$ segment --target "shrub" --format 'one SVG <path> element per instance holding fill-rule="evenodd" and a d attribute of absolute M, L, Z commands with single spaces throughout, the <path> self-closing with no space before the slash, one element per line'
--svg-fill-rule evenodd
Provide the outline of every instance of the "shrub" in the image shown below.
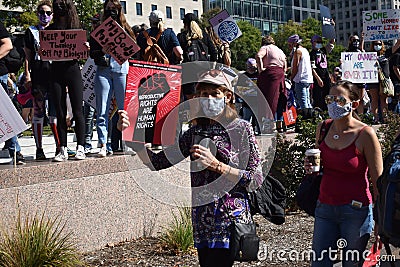
<path fill-rule="evenodd" d="M 382 147 L 382 154 L 384 158 L 390 151 L 392 145 L 397 133 L 399 132 L 400 128 L 400 115 L 395 113 L 390 112 L 387 114 L 386 121 L 387 119 L 386 124 L 381 125 L 381 127 L 377 130 L 377 134 Z"/>
<path fill-rule="evenodd" d="M 160 237 L 161 242 L 169 249 L 179 252 L 187 252 L 193 245 L 193 230 L 191 220 L 191 207 L 178 207 L 179 215 L 177 215 L 172 211 L 173 217 L 173 221 L 170 226 L 166 228 L 166 232 Z"/>
<path fill-rule="evenodd" d="M 37 214 L 30 219 L 28 215 L 23 221 L 19 211 L 15 223 L 15 228 L 9 231 L 3 230 L 0 239 L 0 267 L 28 267 L 47 266 L 62 267 L 83 266 L 78 257 L 77 251 L 75 246 L 71 239 L 71 233 L 63 233 L 66 225 L 61 223 L 60 216 L 53 220 L 45 217 L 44 213 L 39 217 Z"/>

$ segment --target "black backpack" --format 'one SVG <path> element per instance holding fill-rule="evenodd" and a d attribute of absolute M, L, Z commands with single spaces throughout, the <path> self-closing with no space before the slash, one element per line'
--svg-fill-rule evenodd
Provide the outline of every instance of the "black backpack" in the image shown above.
<path fill-rule="evenodd" d="M 382 174 L 377 181 L 379 196 L 375 205 L 375 213 L 376 217 L 375 220 L 378 224 L 379 234 L 383 243 L 385 244 L 385 249 L 389 248 L 388 243 L 396 247 L 400 247 L 400 134 L 395 140 L 391 150 L 384 160 L 384 169 Z M 391 254 L 389 249 L 388 254 Z"/>
<path fill-rule="evenodd" d="M 192 39 L 188 41 L 187 49 L 185 57 L 185 61 L 187 62 L 200 61 L 209 61 L 208 47 L 207 46 L 204 42 L 199 39 Z"/>
<path fill-rule="evenodd" d="M 11 36 L 10 38 L 12 42 L 13 47 L 11 51 L 4 57 L 5 65 L 8 70 L 9 73 L 18 73 L 20 69 L 23 65 L 25 60 L 25 55 L 22 43 L 22 40 L 20 40 L 16 37 L 15 36 Z"/>

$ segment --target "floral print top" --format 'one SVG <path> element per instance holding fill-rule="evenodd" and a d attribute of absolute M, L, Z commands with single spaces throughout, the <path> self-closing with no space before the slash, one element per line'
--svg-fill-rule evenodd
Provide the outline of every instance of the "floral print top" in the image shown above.
<path fill-rule="evenodd" d="M 240 119 L 236 119 L 225 127 L 218 123 L 203 127 L 193 126 L 179 138 L 179 146 L 172 146 L 157 154 L 149 151 L 149 155 L 154 168 L 158 170 L 167 168 L 181 161 L 189 156 L 193 136 L 200 130 L 206 131 L 215 145 L 216 151 L 215 157 L 222 162 L 240 170 L 237 184 L 231 181 L 223 175 L 207 169 L 196 171 L 192 168 L 191 175 L 192 197 L 192 221 L 194 233 L 195 248 L 229 248 L 229 226 L 234 218 L 237 222 L 247 223 L 252 221 L 249 208 L 247 188 L 250 182 L 258 184 L 262 183 L 261 157 L 252 127 L 248 122 Z M 174 152 L 178 156 L 171 157 Z M 192 161 L 191 166 L 196 163 Z"/>

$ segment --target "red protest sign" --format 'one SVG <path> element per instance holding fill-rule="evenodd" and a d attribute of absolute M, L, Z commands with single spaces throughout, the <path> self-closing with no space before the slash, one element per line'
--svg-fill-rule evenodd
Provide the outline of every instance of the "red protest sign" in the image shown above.
<path fill-rule="evenodd" d="M 87 42 L 86 31 L 84 30 L 40 30 L 39 33 L 41 53 L 41 60 L 51 60 L 58 61 L 56 60 L 79 59 L 84 59 L 88 58 L 89 54 L 89 49 L 85 43 Z"/>
<path fill-rule="evenodd" d="M 141 49 L 132 38 L 124 30 L 121 26 L 110 17 L 106 20 L 91 33 L 91 37 L 95 39 L 120 65 L 124 63 L 127 59 Z"/>
<path fill-rule="evenodd" d="M 125 109 L 128 113 L 131 126 L 124 130 L 122 139 L 126 141 L 143 142 L 156 144 L 169 145 L 173 144 L 175 140 L 178 117 L 177 109 L 173 109 L 180 103 L 181 77 L 181 66 L 169 65 L 155 63 L 136 61 L 129 61 L 130 65 L 128 74 L 125 98 Z"/>

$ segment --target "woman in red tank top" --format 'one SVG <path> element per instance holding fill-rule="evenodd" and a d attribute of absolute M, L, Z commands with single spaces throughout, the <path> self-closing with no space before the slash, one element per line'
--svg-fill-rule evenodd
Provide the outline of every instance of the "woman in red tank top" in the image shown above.
<path fill-rule="evenodd" d="M 374 130 L 353 116 L 353 111 L 357 109 L 360 99 L 357 86 L 348 81 L 341 81 L 330 89 L 330 94 L 325 98 L 329 114 L 333 121 L 323 141 L 315 146 L 321 150 L 321 163 L 323 167 L 323 175 L 320 190 L 320 194 L 315 213 L 313 244 L 313 249 L 315 256 L 312 261 L 312 266 L 332 266 L 337 257 L 337 250 L 342 249 L 342 266 L 362 266 L 364 261 L 363 256 L 368 240 L 373 229 L 372 206 L 373 201 L 376 197 L 376 191 L 373 198 L 370 192 L 367 172 L 375 189 L 376 181 L 382 172 L 383 167 L 381 149 L 379 142 Z M 321 125 L 318 126 L 316 140 L 319 140 L 319 136 Z M 306 164 L 306 171 L 310 166 Z"/>

